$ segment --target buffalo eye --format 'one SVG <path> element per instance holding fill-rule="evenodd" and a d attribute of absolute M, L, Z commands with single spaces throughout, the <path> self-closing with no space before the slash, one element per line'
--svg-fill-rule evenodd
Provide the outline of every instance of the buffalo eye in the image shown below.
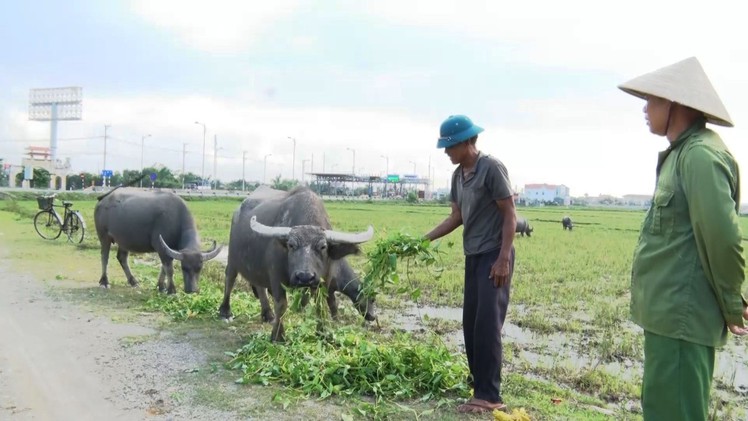
<path fill-rule="evenodd" d="M 323 251 L 327 249 L 327 243 L 325 241 L 321 241 L 323 242 L 318 243 L 318 246 L 319 250 Z"/>
<path fill-rule="evenodd" d="M 298 245 L 296 241 L 290 240 L 292 241 L 288 241 L 287 246 L 292 250 L 294 250 L 298 248 Z"/>

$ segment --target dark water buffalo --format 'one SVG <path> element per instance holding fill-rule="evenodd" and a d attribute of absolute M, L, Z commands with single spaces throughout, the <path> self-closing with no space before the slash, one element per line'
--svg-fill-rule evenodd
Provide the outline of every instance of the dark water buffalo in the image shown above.
<path fill-rule="evenodd" d="M 116 188 L 100 197 L 94 211 L 95 224 L 101 247 L 102 274 L 99 283 L 102 287 L 109 287 L 107 268 L 111 244 L 116 243 L 118 247 L 117 258 L 121 265 L 131 286 L 137 286 L 138 282 L 131 273 L 127 260 L 129 252 L 139 253 L 158 252 L 162 265 L 158 280 L 158 288 L 171 294 L 176 292 L 173 280 L 173 259 L 181 261 L 185 292 L 199 292 L 198 280 L 204 262 L 216 257 L 222 249 L 214 243 L 211 251 L 205 252 L 200 251 L 200 241 L 194 220 L 184 201 L 175 194 L 168 192 L 153 192 L 129 191 Z M 164 277 L 168 277 L 168 286 L 164 285 Z"/>
<path fill-rule="evenodd" d="M 565 230 L 567 229 L 571 231 L 573 227 L 573 224 L 571 218 L 568 216 L 564 216 L 562 220 L 563 229 Z"/>
<path fill-rule="evenodd" d="M 517 215 L 516 222 L 516 228 L 515 233 L 521 233 L 522 236 L 526 235 L 530 237 L 533 230 L 526 218 Z"/>
<path fill-rule="evenodd" d="M 373 320 L 373 303 L 358 298 L 360 287 L 353 271 L 344 258 L 360 251 L 359 244 L 372 239 L 373 229 L 360 233 L 347 233 L 332 231 L 328 216 L 321 199 L 306 187 L 299 187 L 280 197 L 272 197 L 262 201 L 248 198 L 233 215 L 225 280 L 224 299 L 219 309 L 220 316 L 227 319 L 231 318 L 230 295 L 238 274 L 247 279 L 261 302 L 263 322 L 273 320 L 271 339 L 281 341 L 284 337 L 282 318 L 287 308 L 285 287 L 317 288 L 324 281 L 328 289 L 328 301 L 333 315 L 337 309 L 334 293 L 337 289 L 351 297 L 368 320 Z M 267 296 L 267 289 L 271 291 L 274 300 L 275 316 L 270 308 Z"/>

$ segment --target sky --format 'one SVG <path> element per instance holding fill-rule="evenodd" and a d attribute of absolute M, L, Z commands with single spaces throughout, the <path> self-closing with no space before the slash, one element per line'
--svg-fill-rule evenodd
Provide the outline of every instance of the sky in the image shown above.
<path fill-rule="evenodd" d="M 642 110 L 644 102 L 619 90 L 617 84 L 692 56 L 697 56 L 735 123 L 734 129 L 714 126 L 740 164 L 748 165 L 748 30 L 737 1 L 532 1 L 522 2 L 419 0 L 336 1 L 162 0 L 103 1 L 91 0 L 26 0 L 0 4 L 0 37 L 5 45 L 0 60 L 0 157 L 18 165 L 27 146 L 49 146 L 50 122 L 28 120 L 30 89 L 76 86 L 83 88 L 82 120 L 58 122 L 58 158 L 71 158 L 72 171 L 100 172 L 104 165 L 104 129 L 107 125 L 106 164 L 110 170 L 141 169 L 141 155 L 145 166 L 161 165 L 227 181 L 239 179 L 269 181 L 276 176 L 301 179 L 309 172 L 336 172 L 374 175 L 411 174 L 433 178 L 435 188 L 446 187 L 454 167 L 436 143 L 441 122 L 452 114 L 465 114 L 485 130 L 479 137 L 478 148 L 504 162 L 515 190 L 531 183 L 565 184 L 573 196 L 652 194 L 657 153 L 667 147 L 667 139 L 649 133 Z M 742 198 L 748 198 L 748 182 L 743 182 Z"/>

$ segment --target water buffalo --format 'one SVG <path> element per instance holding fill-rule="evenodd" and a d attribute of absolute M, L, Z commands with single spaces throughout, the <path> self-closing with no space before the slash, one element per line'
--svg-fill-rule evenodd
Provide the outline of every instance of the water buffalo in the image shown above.
<path fill-rule="evenodd" d="M 571 231 L 573 227 L 573 224 L 571 218 L 568 216 L 564 216 L 562 220 L 563 229 L 565 230 L 567 229 Z"/>
<path fill-rule="evenodd" d="M 200 241 L 194 220 L 184 201 L 172 192 L 153 192 L 131 191 L 116 188 L 99 198 L 94 211 L 95 224 L 101 247 L 102 274 L 99 282 L 101 286 L 108 288 L 107 268 L 111 244 L 116 243 L 118 247 L 117 258 L 125 273 L 129 284 L 136 287 L 138 283 L 131 272 L 127 260 L 129 252 L 139 253 L 158 252 L 162 265 L 158 280 L 158 289 L 172 294 L 176 292 L 173 280 L 173 259 L 181 261 L 185 292 L 191 293 L 199 291 L 198 280 L 204 262 L 214 258 L 219 254 L 221 247 L 216 247 L 215 240 L 211 250 L 206 252 L 200 251 Z M 164 277 L 168 277 L 168 286 L 164 285 Z"/>
<path fill-rule="evenodd" d="M 285 287 L 316 288 L 324 281 L 328 289 L 328 301 L 333 315 L 337 309 L 334 293 L 337 289 L 351 297 L 368 320 L 373 320 L 373 303 L 359 297 L 360 287 L 354 273 L 344 258 L 360 251 L 359 244 L 372 239 L 373 227 L 362 233 L 347 233 L 332 231 L 328 216 L 321 199 L 307 187 L 298 187 L 281 197 L 273 197 L 261 202 L 248 197 L 234 213 L 231 226 L 223 302 L 219 309 L 220 317 L 231 319 L 230 297 L 237 275 L 241 274 L 250 284 L 261 302 L 263 321 L 273 321 L 271 340 L 282 341 L 284 337 L 282 319 L 287 307 Z M 274 300 L 275 316 L 270 308 L 266 289 L 270 289 Z"/>
<path fill-rule="evenodd" d="M 516 222 L 516 228 L 515 233 L 521 233 L 522 237 L 526 234 L 529 238 L 533 230 L 526 218 L 517 215 Z"/>

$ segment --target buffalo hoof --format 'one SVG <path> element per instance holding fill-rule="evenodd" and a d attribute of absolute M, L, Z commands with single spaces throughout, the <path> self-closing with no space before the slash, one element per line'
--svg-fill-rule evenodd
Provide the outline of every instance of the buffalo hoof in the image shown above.
<path fill-rule="evenodd" d="M 377 317 L 374 315 L 370 313 L 367 313 L 364 317 L 366 321 L 373 321 L 377 320 Z"/>
<path fill-rule="evenodd" d="M 267 323 L 271 323 L 274 319 L 274 315 L 272 311 L 273 310 L 267 309 L 266 310 L 262 310 L 261 314 L 261 318 L 262 322 Z"/>
<path fill-rule="evenodd" d="M 228 322 L 233 320 L 233 315 L 230 309 L 231 308 L 226 308 L 223 307 L 219 308 L 219 318 L 220 318 Z"/>
<path fill-rule="evenodd" d="M 167 290 L 167 294 L 170 295 L 176 294 L 176 288 L 174 286 L 170 286 Z"/>
<path fill-rule="evenodd" d="M 104 288 L 109 288 L 109 284 L 108 279 L 106 276 L 103 276 L 100 278 L 99 285 Z"/>
<path fill-rule="evenodd" d="M 138 287 L 139 285 L 138 281 L 133 277 L 132 277 L 128 279 L 128 281 L 129 285 L 133 287 Z"/>

